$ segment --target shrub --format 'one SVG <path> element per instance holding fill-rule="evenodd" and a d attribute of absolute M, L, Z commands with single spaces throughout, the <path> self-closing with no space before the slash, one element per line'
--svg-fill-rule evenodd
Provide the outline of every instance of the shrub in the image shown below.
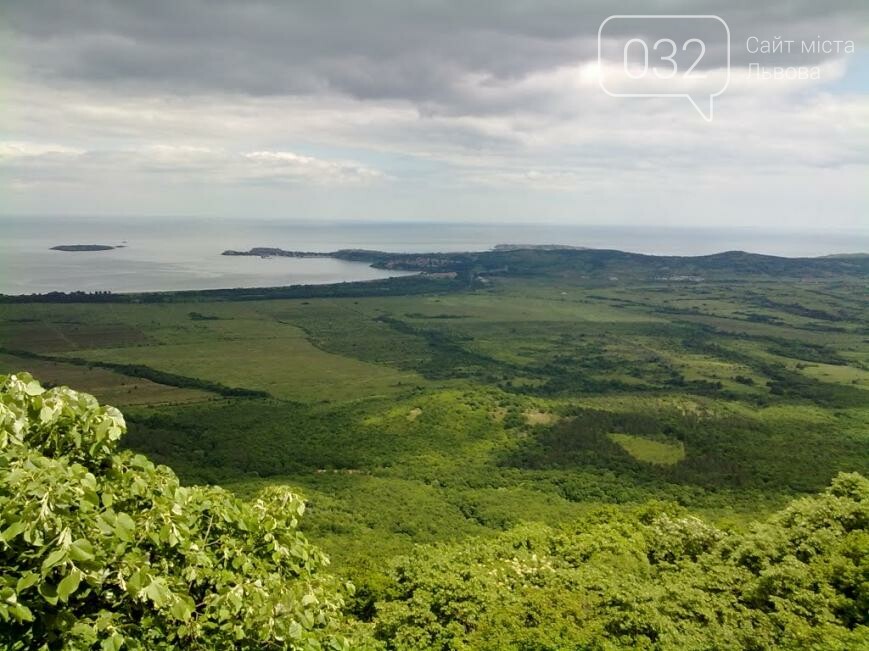
<path fill-rule="evenodd" d="M 359 648 L 340 616 L 345 594 L 353 589 L 323 572 L 329 560 L 296 529 L 305 504 L 286 489 L 272 488 L 248 503 L 217 487 L 182 486 L 172 471 L 139 455 L 115 449 L 126 428 L 122 414 L 116 409 L 99 405 L 94 397 L 65 388 L 46 389 L 24 373 L 0 377 L 0 630 L 1 648 L 118 649 L 326 649 Z"/>
<path fill-rule="evenodd" d="M 397 560 L 384 598 L 377 604 L 376 634 L 394 651 L 425 649 L 525 650 L 586 649 L 826 649 L 844 651 L 869 648 L 869 480 L 859 475 L 841 473 L 822 495 L 795 500 L 786 509 L 744 532 L 725 533 L 694 517 L 674 517 L 652 505 L 630 510 L 605 509 L 559 529 L 528 524 L 489 539 L 420 547 L 410 556 Z"/>

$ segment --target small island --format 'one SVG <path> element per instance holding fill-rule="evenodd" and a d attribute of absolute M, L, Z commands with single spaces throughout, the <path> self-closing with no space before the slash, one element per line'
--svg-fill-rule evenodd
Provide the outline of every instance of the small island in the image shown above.
<path fill-rule="evenodd" d="M 117 246 L 90 244 L 76 244 L 74 245 L 59 245 L 50 248 L 52 250 L 72 252 L 95 251 L 101 251 L 117 249 L 123 247 Z"/>

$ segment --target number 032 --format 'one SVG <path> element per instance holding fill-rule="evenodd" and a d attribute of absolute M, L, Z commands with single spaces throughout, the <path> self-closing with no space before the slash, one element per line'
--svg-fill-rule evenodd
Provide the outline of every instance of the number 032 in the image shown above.
<path fill-rule="evenodd" d="M 649 71 L 649 48 L 645 41 L 639 38 L 633 38 L 626 42 L 623 53 L 623 58 L 625 74 L 634 79 L 643 78 Z M 659 61 L 669 63 L 669 68 L 660 69 L 657 65 L 652 68 L 655 76 L 661 79 L 670 79 L 678 73 L 678 65 L 674 58 L 679 50 L 678 45 L 672 39 L 664 38 L 656 41 L 652 48 L 657 54 L 660 50 Z M 705 43 L 701 40 L 694 37 L 685 41 L 682 45 L 682 51 L 687 52 L 691 46 L 695 45 L 699 46 L 699 52 L 690 67 L 683 73 L 683 77 L 705 78 L 705 75 L 697 74 L 692 74 L 695 68 L 706 53 Z M 631 47 L 636 44 L 642 49 L 642 68 L 638 74 L 632 72 L 628 62 Z"/>

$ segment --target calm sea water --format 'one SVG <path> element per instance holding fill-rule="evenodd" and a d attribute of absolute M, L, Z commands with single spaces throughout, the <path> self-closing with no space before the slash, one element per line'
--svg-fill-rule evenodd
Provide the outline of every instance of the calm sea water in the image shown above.
<path fill-rule="evenodd" d="M 0 293 L 15 294 L 56 291 L 107 290 L 118 292 L 314 284 L 373 279 L 397 274 L 373 269 L 364 264 L 328 259 L 253 258 L 220 256 L 222 250 L 269 246 L 293 250 L 330 251 L 342 248 L 363 248 L 399 252 L 420 252 L 486 250 L 499 243 L 524 244 L 560 244 L 624 250 L 651 254 L 700 255 L 736 249 L 783 256 L 809 256 L 869 251 L 869 232 L 833 232 L 777 233 L 745 229 L 739 230 L 512 224 L 357 223 L 323 223 L 249 219 L 69 218 L 0 217 Z M 49 249 L 60 244 L 123 244 L 125 248 L 99 252 L 56 252 Z"/>

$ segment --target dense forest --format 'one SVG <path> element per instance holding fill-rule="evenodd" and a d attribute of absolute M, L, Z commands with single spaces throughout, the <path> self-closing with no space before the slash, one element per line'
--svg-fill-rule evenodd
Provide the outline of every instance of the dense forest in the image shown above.
<path fill-rule="evenodd" d="M 65 387 L 46 390 L 27 374 L 0 378 L 0 488 L 2 591 L 0 642 L 7 648 L 194 649 L 556 649 L 579 648 L 752 649 L 797 648 L 854 649 L 869 646 L 869 480 L 858 474 L 839 474 L 822 494 L 798 500 L 742 533 L 722 530 L 672 504 L 653 502 L 626 510 L 596 509 L 565 526 L 523 525 L 489 540 L 423 547 L 396 561 L 372 616 L 362 623 L 346 607 L 355 587 L 328 574 L 328 559 L 296 529 L 305 505 L 296 495 L 278 488 L 265 489 L 252 501 L 242 501 L 219 487 L 182 486 L 170 469 L 116 447 L 126 428 L 121 412 Z"/>

